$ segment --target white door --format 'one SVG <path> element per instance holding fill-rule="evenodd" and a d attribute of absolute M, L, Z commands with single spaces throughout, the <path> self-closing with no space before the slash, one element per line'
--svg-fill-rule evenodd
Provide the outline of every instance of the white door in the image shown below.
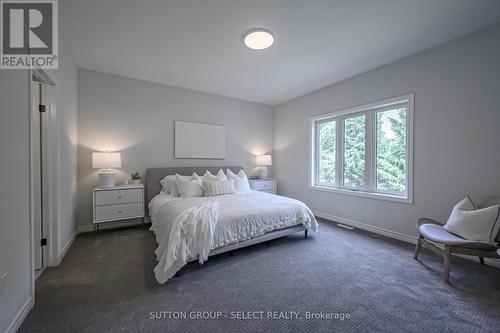
<path fill-rule="evenodd" d="M 42 181 L 41 177 L 42 173 L 41 168 L 41 133 L 40 113 L 39 109 L 41 92 L 40 83 L 32 81 L 32 145 L 33 160 L 32 164 L 33 188 L 34 241 L 35 263 L 35 270 L 43 269 L 43 253 L 41 244 L 42 236 Z"/>
<path fill-rule="evenodd" d="M 46 243 L 42 243 L 42 240 L 46 239 L 48 215 L 48 209 L 47 200 L 48 196 L 47 175 L 47 143 L 46 122 L 50 111 L 49 96 L 49 86 L 32 80 L 32 132 L 33 168 L 32 172 L 33 178 L 33 203 L 34 225 L 34 241 L 35 263 L 35 270 L 39 270 L 44 267 L 45 247 Z M 41 112 L 40 105 L 45 106 L 45 112 Z"/>

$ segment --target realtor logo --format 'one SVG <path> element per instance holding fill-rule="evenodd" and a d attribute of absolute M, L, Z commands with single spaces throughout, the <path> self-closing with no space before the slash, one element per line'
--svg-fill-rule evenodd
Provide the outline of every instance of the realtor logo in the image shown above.
<path fill-rule="evenodd" d="M 2 21 L 1 26 L 1 57 L 0 68 L 5 69 L 26 69 L 31 68 L 54 69 L 58 67 L 58 14 L 57 1 L 1 1 L 1 12 L 0 16 Z"/>

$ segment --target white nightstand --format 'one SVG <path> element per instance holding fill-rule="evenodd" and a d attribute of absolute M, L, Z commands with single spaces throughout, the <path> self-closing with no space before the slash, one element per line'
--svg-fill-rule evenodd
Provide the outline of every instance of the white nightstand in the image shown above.
<path fill-rule="evenodd" d="M 99 223 L 124 220 L 139 218 L 144 222 L 144 187 L 141 183 L 137 185 L 126 185 L 103 188 L 98 187 L 93 189 L 93 218 L 94 230 L 98 230 Z"/>
<path fill-rule="evenodd" d="M 250 188 L 256 191 L 267 192 L 267 193 L 276 194 L 277 187 L 277 183 L 276 179 L 272 178 L 260 178 L 256 179 L 249 179 Z"/>

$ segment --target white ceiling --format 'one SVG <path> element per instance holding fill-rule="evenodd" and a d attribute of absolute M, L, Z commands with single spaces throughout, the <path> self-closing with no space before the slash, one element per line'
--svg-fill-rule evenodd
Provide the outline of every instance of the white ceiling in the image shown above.
<path fill-rule="evenodd" d="M 500 0 L 255 0 L 62 0 L 61 5 L 61 29 L 66 44 L 79 67 L 272 105 L 278 104 L 482 28 L 500 21 Z M 275 44 L 267 50 L 259 51 L 246 48 L 242 42 L 245 31 L 260 27 L 270 29 L 275 35 Z"/>

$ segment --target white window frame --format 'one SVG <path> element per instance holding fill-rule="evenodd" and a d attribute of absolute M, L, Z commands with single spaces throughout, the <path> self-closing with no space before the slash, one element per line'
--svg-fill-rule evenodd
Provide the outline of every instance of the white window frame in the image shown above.
<path fill-rule="evenodd" d="M 410 93 L 405 95 L 386 99 L 363 105 L 316 116 L 310 118 L 310 143 L 309 188 L 313 190 L 323 191 L 404 203 L 413 204 L 413 168 L 414 122 L 414 94 Z M 376 121 L 375 112 L 368 112 L 402 103 L 408 103 L 407 116 L 407 161 L 406 184 L 406 192 L 402 194 L 389 191 L 376 190 Z M 344 119 L 353 117 L 361 114 L 365 114 L 365 183 L 363 187 L 357 188 L 348 188 L 343 185 L 343 177 L 344 167 L 343 163 L 344 145 Z M 331 185 L 321 185 L 316 183 L 318 172 L 318 168 L 316 164 L 319 144 L 317 129 L 317 124 L 330 120 L 336 120 L 336 148 L 335 183 Z"/>

